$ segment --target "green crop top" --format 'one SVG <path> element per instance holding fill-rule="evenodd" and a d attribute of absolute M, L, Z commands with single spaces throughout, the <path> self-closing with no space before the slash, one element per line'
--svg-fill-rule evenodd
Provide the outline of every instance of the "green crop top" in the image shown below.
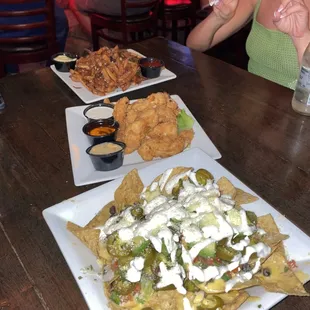
<path fill-rule="evenodd" d="M 299 68 L 297 52 L 290 37 L 288 35 L 276 30 L 271 30 L 266 28 L 257 21 L 256 18 L 260 5 L 261 0 L 258 0 L 254 13 L 252 27 L 246 43 L 246 48 L 249 58 L 248 71 L 262 77 L 289 88 L 293 89 L 295 88 L 299 73 Z"/>

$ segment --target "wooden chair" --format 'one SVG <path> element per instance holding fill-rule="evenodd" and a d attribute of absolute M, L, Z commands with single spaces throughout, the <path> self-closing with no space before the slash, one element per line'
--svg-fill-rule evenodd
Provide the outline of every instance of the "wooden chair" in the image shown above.
<path fill-rule="evenodd" d="M 161 20 L 162 24 L 160 28 L 164 37 L 167 35 L 167 32 L 171 32 L 172 40 L 174 41 L 178 41 L 178 31 L 184 31 L 184 44 L 188 35 L 191 30 L 196 24 L 196 0 L 192 0 L 190 4 L 170 5 L 166 5 L 164 1 L 161 2 L 159 12 L 159 19 Z M 180 21 L 184 24 L 179 25 Z M 168 25 L 170 22 L 171 26 Z"/>
<path fill-rule="evenodd" d="M 27 10 L 5 11 L 0 11 L 0 18 L 8 18 L 8 19 L 16 17 L 28 17 L 42 15 L 46 17 L 44 21 L 24 24 L 10 24 L 9 22 L 6 24 L 0 23 L 0 31 L 7 31 L 12 32 L 42 28 L 44 34 L 40 35 L 28 36 L 20 37 L 0 38 L 0 77 L 5 76 L 5 64 L 14 64 L 16 65 L 49 60 L 52 54 L 56 53 L 58 50 L 58 46 L 56 40 L 56 36 L 54 10 L 54 0 L 44 0 L 42 8 Z M 0 5 L 13 5 L 40 2 L 37 0 L 0 0 Z"/>
<path fill-rule="evenodd" d="M 125 0 L 121 0 L 121 16 L 111 16 L 103 14 L 92 13 L 90 16 L 91 21 L 93 48 L 95 50 L 99 50 L 99 36 L 109 41 L 120 43 L 125 45 L 129 43 L 129 37 L 131 34 L 132 41 L 137 42 L 145 39 L 144 34 L 145 31 L 153 31 L 153 34 L 147 38 L 157 36 L 157 23 L 159 4 L 160 0 L 156 0 L 145 2 L 136 3 L 128 2 Z M 149 8 L 149 12 L 144 14 L 127 16 L 126 11 L 129 9 L 142 9 Z M 122 33 L 122 39 L 117 39 L 107 34 L 102 30 L 109 30 Z"/>

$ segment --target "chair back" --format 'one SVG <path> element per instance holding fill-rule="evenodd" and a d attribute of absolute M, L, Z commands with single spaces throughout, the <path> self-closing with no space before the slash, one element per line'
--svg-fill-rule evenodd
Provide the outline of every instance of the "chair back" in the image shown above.
<path fill-rule="evenodd" d="M 150 0 L 148 1 L 146 0 L 138 2 L 130 2 L 127 0 L 121 0 L 121 17 L 123 22 L 126 23 L 127 13 L 126 15 L 127 9 L 145 9 L 149 8 L 152 19 L 157 19 L 159 7 L 160 2 L 165 0 Z"/>
<path fill-rule="evenodd" d="M 56 40 L 55 18 L 54 13 L 54 0 L 0 0 L 0 45 L 11 45 L 13 46 L 40 43 L 44 42 L 47 46 L 48 49 L 55 49 L 57 45 Z M 28 22 L 29 17 L 35 20 L 35 21 Z M 34 35 L 31 34 L 27 35 L 27 32 L 34 32 Z M 1 32 L 6 35 L 1 36 Z"/>

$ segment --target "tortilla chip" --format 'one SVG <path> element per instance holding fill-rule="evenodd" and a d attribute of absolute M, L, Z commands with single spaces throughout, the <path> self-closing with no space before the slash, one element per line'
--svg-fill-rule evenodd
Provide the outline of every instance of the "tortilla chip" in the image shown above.
<path fill-rule="evenodd" d="M 240 290 L 248 288 L 259 285 L 260 282 L 255 278 L 253 278 L 243 283 L 238 283 L 231 289 L 234 290 Z"/>
<path fill-rule="evenodd" d="M 233 185 L 226 177 L 221 177 L 217 182 L 217 184 L 221 193 L 221 195 L 227 195 L 231 196 L 232 199 L 235 199 L 237 192 L 236 188 Z"/>
<path fill-rule="evenodd" d="M 160 182 L 159 181 L 162 176 L 162 174 L 161 174 L 155 178 L 150 184 L 150 185 L 147 186 L 147 190 L 150 190 L 152 184 L 156 182 Z"/>
<path fill-rule="evenodd" d="M 172 171 L 167 180 L 166 185 L 167 183 L 172 180 L 175 176 L 184 174 L 185 173 L 192 170 L 192 168 L 188 167 L 174 167 Z M 163 192 L 167 194 L 166 191 L 166 186 L 165 184 L 164 190 L 163 188 Z"/>
<path fill-rule="evenodd" d="M 166 182 L 166 184 L 175 176 L 179 174 L 182 174 L 190 170 L 192 170 L 192 168 L 186 167 L 176 167 L 174 168 L 173 168 L 171 173 L 168 178 Z M 159 182 L 163 174 L 161 174 L 155 178 L 150 184 L 147 188 L 147 190 L 149 190 L 151 186 L 154 182 Z M 165 187 L 162 192 L 166 195 L 168 194 L 165 191 Z"/>
<path fill-rule="evenodd" d="M 184 296 L 180 294 L 175 290 L 169 290 L 165 291 L 159 291 L 155 292 L 147 303 L 143 305 L 143 310 L 144 308 L 149 309 L 147 308 L 155 309 L 176 310 L 183 309 L 183 298 Z"/>
<path fill-rule="evenodd" d="M 263 264 L 262 267 L 262 272 L 257 274 L 253 276 L 260 280 L 260 285 L 270 292 L 285 293 L 283 294 L 302 296 L 310 296 L 304 288 L 302 282 L 297 278 L 295 274 L 290 268 L 284 255 L 280 252 L 275 251 Z M 271 274 L 268 276 L 264 276 L 264 269 L 268 270 Z"/>
<path fill-rule="evenodd" d="M 113 258 L 109 253 L 107 249 L 107 243 L 105 242 L 98 242 L 98 257 L 106 264 L 110 264 Z"/>
<path fill-rule="evenodd" d="M 71 222 L 67 222 L 67 229 L 83 242 L 97 257 L 98 255 L 98 243 L 99 239 L 100 231 L 99 229 L 86 229 L 75 224 Z"/>
<path fill-rule="evenodd" d="M 238 188 L 236 188 L 236 194 L 234 199 L 236 203 L 236 206 L 239 206 L 244 204 L 248 204 L 254 202 L 258 200 L 258 197 L 257 197 L 245 192 L 242 190 Z"/>
<path fill-rule="evenodd" d="M 224 293 L 225 291 L 225 284 L 224 280 L 220 279 L 218 279 L 213 281 L 206 284 L 197 284 L 197 287 L 208 294 L 215 294 Z M 255 278 L 250 279 L 250 280 L 243 283 L 238 283 L 232 288 L 231 292 L 235 291 L 239 291 L 250 287 L 256 286 L 260 284 L 259 280 Z"/>
<path fill-rule="evenodd" d="M 137 169 L 133 169 L 135 170 L 130 171 L 124 178 L 121 184 L 116 190 L 114 196 L 116 204 L 117 210 L 118 212 L 122 211 L 125 207 L 126 206 L 132 205 L 140 201 L 140 194 L 141 194 L 144 187 L 142 180 L 141 180 L 139 175 Z"/>
<path fill-rule="evenodd" d="M 281 253 L 284 257 L 285 255 L 285 250 L 282 241 L 287 239 L 290 237 L 287 235 L 281 234 L 276 223 L 270 213 L 266 215 L 258 217 L 258 219 L 257 226 L 262 229 L 266 232 L 266 235 L 262 235 L 261 237 L 261 241 L 271 247 L 272 251 L 272 252 L 276 251 Z"/>
<path fill-rule="evenodd" d="M 222 279 L 216 279 L 216 280 L 206 283 L 196 284 L 197 287 L 201 290 L 208 294 L 214 294 L 221 293 L 225 292 L 225 281 Z"/>
<path fill-rule="evenodd" d="M 99 213 L 84 227 L 87 228 L 95 228 L 101 226 L 103 226 L 108 219 L 109 219 L 111 215 L 110 212 L 110 208 L 116 204 L 115 201 L 111 201 L 101 209 Z"/>
<path fill-rule="evenodd" d="M 239 290 L 238 295 L 233 301 L 234 302 L 229 303 L 225 303 L 223 307 L 223 310 L 234 310 L 239 309 L 240 306 L 248 299 L 249 295 L 246 291 L 240 291 Z M 217 295 L 223 299 L 224 297 L 225 296 L 219 295 Z M 224 293 L 223 295 L 225 295 Z"/>

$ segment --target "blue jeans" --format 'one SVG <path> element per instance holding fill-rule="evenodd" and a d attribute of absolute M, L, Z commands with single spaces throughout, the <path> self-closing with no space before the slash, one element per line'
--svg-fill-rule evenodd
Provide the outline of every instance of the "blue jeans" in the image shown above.
<path fill-rule="evenodd" d="M 64 51 L 69 28 L 67 19 L 64 10 L 55 3 L 55 12 L 56 34 L 56 38 L 59 45 L 60 51 Z M 0 31 L 0 37 L 5 38 L 22 37 L 40 35 L 44 34 L 45 30 L 38 28 L 37 29 L 33 29 L 18 31 L 11 32 L 7 31 Z M 0 24 L 13 24 L 22 23 L 37 22 L 44 21 L 45 17 L 41 15 L 35 16 L 18 17 L 10 18 L 6 18 L 4 17 L 0 18 Z M 17 4 L 7 5 L 0 5 L 0 11 L 23 10 L 30 9 L 34 9 L 41 8 L 44 4 L 44 2 L 35 2 L 33 3 Z M 17 71 L 15 66 L 11 68 L 10 67 L 8 72 L 13 73 Z"/>

